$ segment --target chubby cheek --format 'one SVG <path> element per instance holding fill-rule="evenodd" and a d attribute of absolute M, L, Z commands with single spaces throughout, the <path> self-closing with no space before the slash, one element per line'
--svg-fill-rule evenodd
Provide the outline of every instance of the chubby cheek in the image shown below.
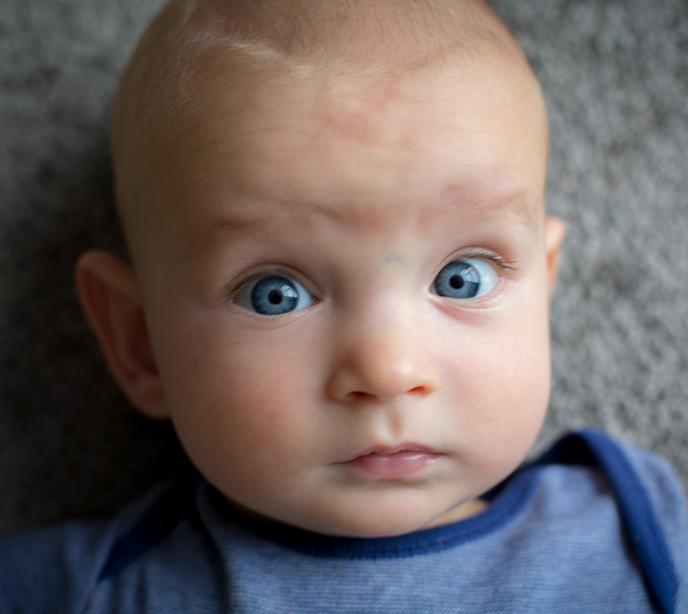
<path fill-rule="evenodd" d="M 226 494 L 241 501 L 243 492 L 250 489 L 252 497 L 267 494 L 279 484 L 283 485 L 309 463 L 313 455 L 309 442 L 318 441 L 318 433 L 323 434 L 322 415 L 310 400 L 315 393 L 316 382 L 305 375 L 314 371 L 307 363 L 313 359 L 293 344 L 278 343 L 274 335 L 240 335 L 219 323 L 215 326 L 203 326 L 189 332 L 194 345 L 177 354 L 178 358 L 165 372 L 165 383 L 172 420 L 182 443 L 195 465 L 213 484 Z"/>
<path fill-rule="evenodd" d="M 447 379 L 452 383 L 461 411 L 456 414 L 456 428 L 465 442 L 465 463 L 473 470 L 491 480 L 499 481 L 514 469 L 523 459 L 530 449 L 542 425 L 548 405 L 550 388 L 550 359 L 546 301 L 531 301 L 523 304 L 522 308 L 495 319 L 481 328 L 474 329 L 460 360 L 455 361 L 452 375 Z"/>

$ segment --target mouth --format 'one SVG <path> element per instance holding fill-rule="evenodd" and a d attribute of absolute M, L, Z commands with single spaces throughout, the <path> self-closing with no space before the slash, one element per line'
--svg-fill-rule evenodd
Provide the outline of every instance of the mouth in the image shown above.
<path fill-rule="evenodd" d="M 439 460 L 443 454 L 425 447 L 411 444 L 393 448 L 377 447 L 338 463 L 372 477 L 382 479 L 401 479 L 411 477 Z"/>

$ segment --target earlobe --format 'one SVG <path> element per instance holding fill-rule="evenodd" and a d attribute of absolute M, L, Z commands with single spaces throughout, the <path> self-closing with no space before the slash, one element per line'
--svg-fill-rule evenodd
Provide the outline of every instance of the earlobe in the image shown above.
<path fill-rule="evenodd" d="M 549 216 L 545 219 L 545 224 L 544 228 L 548 275 L 548 284 L 550 298 L 553 294 L 559 270 L 560 256 L 566 233 L 566 224 L 561 218 Z"/>
<path fill-rule="evenodd" d="M 141 297 L 132 267 L 114 256 L 103 251 L 93 250 L 82 255 L 76 265 L 76 277 L 78 292 L 84 311 L 98 339 L 112 373 L 133 404 L 150 417 L 161 419 L 168 418 L 168 413 L 146 323 Z"/>

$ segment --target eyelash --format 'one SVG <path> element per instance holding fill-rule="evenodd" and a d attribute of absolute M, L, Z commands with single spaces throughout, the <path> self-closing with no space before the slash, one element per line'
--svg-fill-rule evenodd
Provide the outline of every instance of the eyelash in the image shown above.
<path fill-rule="evenodd" d="M 505 271 L 518 271 L 518 267 L 512 262 L 508 261 L 502 257 L 492 252 L 481 249 L 475 249 L 451 258 L 451 260 L 457 260 L 473 258 L 483 259 L 490 262 L 500 270 Z"/>

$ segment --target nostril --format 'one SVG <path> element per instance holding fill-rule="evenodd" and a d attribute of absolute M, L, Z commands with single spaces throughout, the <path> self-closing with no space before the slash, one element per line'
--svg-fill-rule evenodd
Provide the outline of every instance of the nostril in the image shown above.
<path fill-rule="evenodd" d="M 355 355 L 356 360 L 350 359 L 347 363 L 335 367 L 327 383 L 327 394 L 336 401 L 365 405 L 369 403 L 386 403 L 400 396 L 405 396 L 421 399 L 437 390 L 437 376 L 430 361 L 417 360 L 412 356 L 406 356 L 402 353 L 396 359 L 389 355 L 390 348 L 388 343 L 384 353 L 368 351 L 365 356 Z"/>
<path fill-rule="evenodd" d="M 372 395 L 368 393 L 360 391 L 352 391 L 350 394 L 351 397 L 355 399 L 365 399 L 371 397 Z"/>
<path fill-rule="evenodd" d="M 352 391 L 348 393 L 348 399 L 351 401 L 369 401 L 377 398 L 381 395 L 362 391 Z M 428 391 L 425 386 L 420 385 L 410 389 L 406 391 L 406 394 L 418 395 L 419 396 L 425 395 Z"/>

